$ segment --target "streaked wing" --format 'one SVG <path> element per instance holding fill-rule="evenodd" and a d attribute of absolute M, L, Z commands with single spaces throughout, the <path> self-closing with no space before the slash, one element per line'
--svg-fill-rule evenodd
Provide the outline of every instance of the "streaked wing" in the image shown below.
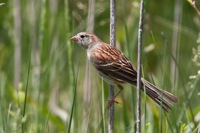
<path fill-rule="evenodd" d="M 97 59 L 93 63 L 96 69 L 105 76 L 109 77 L 110 79 L 114 79 L 116 81 L 121 82 L 136 83 L 137 72 L 135 70 L 130 62 L 123 54 L 123 53 L 116 49 L 106 44 L 103 45 L 95 50 L 93 54 L 94 54 Z"/>

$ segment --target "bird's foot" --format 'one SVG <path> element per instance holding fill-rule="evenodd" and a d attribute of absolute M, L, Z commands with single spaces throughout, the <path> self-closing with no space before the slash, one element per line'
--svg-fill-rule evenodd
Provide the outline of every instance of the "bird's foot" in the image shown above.
<path fill-rule="evenodd" d="M 109 108 L 113 105 L 111 104 L 117 103 L 117 104 L 121 103 L 117 101 L 113 98 L 114 99 L 108 100 L 108 108 Z"/>

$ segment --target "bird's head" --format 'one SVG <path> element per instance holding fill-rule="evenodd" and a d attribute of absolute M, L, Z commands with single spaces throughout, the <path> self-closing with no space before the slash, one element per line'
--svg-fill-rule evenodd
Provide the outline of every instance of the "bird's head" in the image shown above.
<path fill-rule="evenodd" d="M 75 41 L 76 42 L 84 48 L 87 49 L 91 47 L 99 41 L 100 41 L 100 39 L 92 33 L 85 32 L 81 32 L 71 38 L 71 40 Z"/>

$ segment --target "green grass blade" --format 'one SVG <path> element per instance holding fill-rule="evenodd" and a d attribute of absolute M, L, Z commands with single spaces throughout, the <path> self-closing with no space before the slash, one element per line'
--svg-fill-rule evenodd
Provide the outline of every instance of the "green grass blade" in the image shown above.
<path fill-rule="evenodd" d="M 31 51 L 32 45 L 30 45 L 29 52 L 28 65 L 27 72 L 27 76 L 25 90 L 25 97 L 24 101 L 23 112 L 22 116 L 25 117 L 26 111 L 27 99 L 28 91 L 29 79 L 30 71 L 31 57 Z M 24 133 L 24 124 L 26 123 L 22 123 L 22 133 Z"/>
<path fill-rule="evenodd" d="M 69 123 L 68 127 L 68 131 L 66 132 L 70 133 L 71 130 L 72 120 L 74 112 L 75 105 L 76 101 L 77 89 L 77 82 L 79 69 L 79 65 L 78 64 L 78 68 L 76 76 L 74 80 L 74 93 L 72 105 L 71 110 Z"/>

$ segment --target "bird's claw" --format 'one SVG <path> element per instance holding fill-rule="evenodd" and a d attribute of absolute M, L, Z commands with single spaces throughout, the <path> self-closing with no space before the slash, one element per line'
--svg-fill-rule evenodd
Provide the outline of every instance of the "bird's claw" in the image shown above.
<path fill-rule="evenodd" d="M 112 104 L 117 103 L 117 104 L 121 103 L 117 101 L 114 99 L 110 99 L 112 100 L 108 100 L 108 108 L 110 108 Z"/>

